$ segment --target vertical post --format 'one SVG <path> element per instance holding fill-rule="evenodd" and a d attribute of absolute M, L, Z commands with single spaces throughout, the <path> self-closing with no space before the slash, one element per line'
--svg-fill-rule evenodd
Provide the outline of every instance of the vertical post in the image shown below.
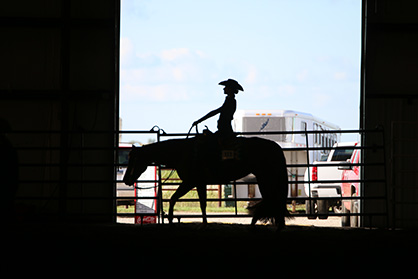
<path fill-rule="evenodd" d="M 297 192 L 298 184 L 292 182 L 297 181 L 297 179 L 293 172 L 298 172 L 293 168 L 291 168 L 289 181 L 291 181 L 290 196 L 293 198 L 299 196 Z M 296 211 L 296 201 L 293 199 L 291 200 L 292 212 L 295 213 Z M 290 156 L 291 160 L 291 164 L 294 164 L 297 159 L 297 155 L 295 160 L 294 156 L 295 154 L 296 153 L 292 152 L 291 151 Z M 294 137 L 294 134 L 293 135 Z M 288 176 L 289 178 L 289 175 Z"/>
<path fill-rule="evenodd" d="M 311 163 L 310 165 L 309 144 L 308 133 L 305 129 L 306 148 L 307 154 L 307 162 L 308 180 L 308 189 L 309 206 L 310 204 L 309 208 L 314 209 L 311 192 L 311 176 L 310 169 Z"/>
<path fill-rule="evenodd" d="M 365 183 L 364 181 L 365 177 L 364 175 L 366 167 L 364 164 L 365 162 L 365 152 L 362 151 L 365 149 L 361 149 L 360 152 L 360 158 L 359 162 L 363 164 L 360 168 L 360 173 L 359 177 L 361 182 L 360 183 L 360 188 L 359 195 L 362 197 L 366 196 L 365 195 L 364 188 Z M 358 202 L 360 202 L 359 207 L 359 213 L 363 214 L 365 212 L 364 209 L 364 200 L 362 199 Z M 365 215 L 364 217 L 363 215 L 358 217 L 359 218 L 358 225 L 359 227 L 363 227 L 365 223 L 364 220 Z M 361 132 L 360 137 L 360 142 L 362 147 L 364 147 L 365 139 L 365 132 Z"/>
<path fill-rule="evenodd" d="M 66 218 L 67 212 L 68 179 L 68 166 L 70 142 L 70 138 L 69 129 L 70 125 L 69 120 L 70 116 L 69 93 L 69 83 L 70 61 L 69 56 L 70 48 L 69 50 L 70 38 L 70 8 L 71 10 L 70 2 L 61 1 L 62 8 L 61 15 L 62 22 L 61 29 L 61 83 L 60 110 L 61 108 L 60 146 L 59 187 L 59 211 L 62 218 Z"/>
<path fill-rule="evenodd" d="M 119 143 L 121 140 L 121 136 L 119 132 L 121 128 L 120 117 L 120 113 L 119 109 L 120 105 L 119 100 L 120 96 L 119 87 L 120 82 L 119 78 L 120 64 L 120 29 L 120 25 L 121 5 L 120 1 L 115 1 L 115 26 L 114 30 L 115 40 L 115 44 L 113 44 L 114 49 L 115 69 L 113 77 L 114 81 L 113 89 L 115 93 L 114 96 L 114 131 L 117 131 L 114 135 L 114 141 L 116 146 L 119 147 Z M 113 212 L 117 212 L 117 199 L 116 201 L 117 191 L 117 184 L 115 181 L 113 185 L 113 189 L 112 196 L 116 198 L 113 200 Z M 118 148 L 114 152 L 114 163 L 118 163 Z M 118 217 L 115 215 L 112 223 L 116 223 Z M 114 181 L 117 180 L 117 174 L 118 173 L 114 172 Z"/>
<path fill-rule="evenodd" d="M 163 204 L 162 199 L 163 199 L 162 190 L 161 170 L 161 165 L 158 165 L 158 186 L 157 203 L 157 207 L 158 223 L 160 223 L 164 224 L 164 218 L 163 214 L 164 214 L 163 208 Z M 157 134 L 157 142 L 160 142 L 160 132 L 158 129 Z"/>
<path fill-rule="evenodd" d="M 296 211 L 296 200 L 292 200 L 292 212 L 295 213 Z M 296 167 L 295 172 L 297 173 L 293 176 L 295 176 L 294 179 L 295 179 L 294 181 L 298 182 L 298 170 Z M 297 190 L 299 184 L 297 183 L 295 184 L 294 184 L 296 188 L 296 197 L 298 197 L 298 190 L 297 192 L 298 188 Z"/>
<path fill-rule="evenodd" d="M 396 137 L 394 133 L 395 126 L 395 122 L 392 120 L 391 127 L 391 132 L 390 141 L 391 145 L 390 150 L 389 167 L 386 167 L 386 163 L 384 158 L 385 166 L 383 167 L 391 172 L 390 189 L 386 196 L 387 204 L 387 208 L 388 224 L 390 228 L 395 229 L 396 223 L 396 203 L 397 199 L 395 186 L 396 178 L 395 166 L 397 162 L 396 160 L 395 153 Z M 364 202 L 362 200 L 361 205 L 361 212 L 363 212 L 363 206 Z M 361 153 L 361 162 L 364 163 L 364 157 Z M 362 171 L 361 179 L 364 180 L 364 174 L 363 176 L 364 171 Z M 387 175 L 385 170 L 385 180 L 387 179 Z M 389 213 L 389 209 L 391 213 L 391 218 L 390 220 Z M 363 187 L 361 187 L 362 193 L 363 196 Z M 383 149 L 386 149 L 385 145 Z M 386 180 L 386 185 L 388 183 Z M 386 155 L 383 156 L 386 158 Z M 361 184 L 364 185 L 364 182 Z"/>
<path fill-rule="evenodd" d="M 221 202 L 222 196 L 222 186 L 220 185 L 218 185 L 218 199 L 219 199 L 218 203 L 218 207 L 222 207 L 222 200 Z"/>
<path fill-rule="evenodd" d="M 385 131 L 382 127 L 381 134 L 383 145 L 383 152 L 384 172 L 384 184 L 385 188 L 384 193 L 386 202 L 385 203 L 386 223 L 386 227 L 389 228 L 390 226 L 390 218 L 389 211 L 390 205 L 389 196 L 390 198 L 389 191 L 388 183 L 387 179 L 388 179 L 387 171 L 388 173 L 386 151 L 386 146 Z M 393 123 L 392 121 L 392 125 L 393 127 Z M 392 130 L 393 132 L 393 128 L 392 126 Z M 393 150 L 393 148 L 390 149 Z M 394 224 L 393 227 L 395 226 Z"/>
<path fill-rule="evenodd" d="M 237 213 L 237 194 L 236 187 L 237 185 L 235 180 L 234 179 L 233 185 L 234 193 L 234 197 L 235 211 L 235 215 L 239 215 Z"/>

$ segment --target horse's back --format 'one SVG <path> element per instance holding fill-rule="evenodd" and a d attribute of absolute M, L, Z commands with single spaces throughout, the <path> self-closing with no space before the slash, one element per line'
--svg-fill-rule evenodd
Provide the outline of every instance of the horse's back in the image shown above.
<path fill-rule="evenodd" d="M 285 159 L 283 151 L 280 145 L 273 141 L 267 139 L 256 137 L 250 137 L 248 138 L 236 138 L 241 140 L 246 147 L 248 153 L 252 160 L 258 160 L 258 163 L 262 164 L 266 162 L 266 163 L 275 164 L 279 163 L 281 164 L 285 163 Z"/>

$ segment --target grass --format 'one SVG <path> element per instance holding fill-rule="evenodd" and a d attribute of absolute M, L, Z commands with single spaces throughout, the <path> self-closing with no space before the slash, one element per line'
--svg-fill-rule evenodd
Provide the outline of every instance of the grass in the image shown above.
<path fill-rule="evenodd" d="M 197 191 L 194 189 L 189 192 L 177 202 L 174 208 L 174 211 L 193 212 L 200 212 L 200 206 L 199 202 L 182 202 L 181 199 L 198 199 Z M 226 207 L 226 203 L 222 202 L 220 207 L 218 202 L 207 202 L 207 213 L 214 213 L 218 212 L 235 213 L 235 207 L 233 202 L 231 202 L 232 206 Z M 182 183 L 176 171 L 166 170 L 162 170 L 161 173 L 162 181 L 168 180 L 168 182 L 175 183 Z M 207 189 L 212 189 L 212 191 L 207 191 L 207 198 L 219 198 L 218 190 L 218 186 L 217 185 L 213 186 L 208 186 Z M 247 202 L 239 201 L 241 202 L 237 202 L 237 209 L 238 213 L 245 213 L 248 211 L 245 209 Z M 163 191 L 163 199 L 170 199 L 174 191 Z M 163 210 L 167 212 L 169 208 L 168 202 L 163 202 Z M 163 189 L 176 189 L 178 186 L 172 186 L 166 185 Z M 221 194 L 223 198 L 224 197 L 222 192 Z"/>
<path fill-rule="evenodd" d="M 189 212 L 194 212 L 201 213 L 199 201 L 193 202 L 182 202 L 182 199 L 198 199 L 197 191 L 194 189 L 189 192 L 177 202 L 174 208 L 174 211 Z M 219 207 L 219 202 L 207 202 L 207 213 L 235 213 L 235 208 L 233 200 L 230 205 L 228 208 L 224 200 Z M 162 181 L 169 180 L 166 182 L 177 183 L 182 183 L 176 171 L 171 172 L 171 170 L 162 170 L 161 175 Z M 169 199 L 174 193 L 177 185 L 170 186 L 165 184 L 164 189 L 173 189 L 163 191 L 163 199 Z M 212 189 L 212 191 L 207 191 L 207 198 L 218 198 L 218 185 L 208 186 L 207 189 Z M 237 201 L 237 212 L 243 214 L 247 213 L 246 207 L 248 202 L 242 201 Z M 126 206 L 117 206 L 117 213 L 134 213 L 134 206 L 129 206 L 127 209 Z M 168 213 L 169 206 L 169 202 L 163 202 L 163 210 Z M 302 205 L 296 205 L 296 211 L 304 211 L 306 206 Z M 292 210 L 292 206 L 288 205 L 289 212 Z M 224 193 L 221 193 L 222 197 L 224 197 Z"/>
<path fill-rule="evenodd" d="M 179 200 L 174 207 L 174 211 L 191 212 L 201 212 L 200 205 L 198 201 L 194 202 L 182 202 L 181 199 L 198 199 L 197 191 L 192 190 Z M 207 213 L 234 213 L 235 211 L 234 203 L 231 201 L 232 207 L 226 207 L 225 202 L 222 202 L 220 208 L 218 202 L 207 202 Z M 127 207 L 123 205 L 117 207 L 117 213 L 134 213 L 134 206 L 129 206 Z M 245 213 L 248 211 L 244 208 L 248 203 L 244 201 L 237 201 L 237 209 L 238 213 Z M 216 189 L 216 191 L 207 191 L 207 198 L 218 198 L 217 186 L 208 186 L 208 188 Z M 169 199 L 175 191 L 163 191 L 163 199 Z M 169 206 L 169 202 L 163 202 L 163 210 L 168 213 Z M 174 185 L 172 188 L 175 189 Z M 164 188 L 169 188 L 168 186 Z"/>
<path fill-rule="evenodd" d="M 180 206 L 182 203 L 177 203 L 174 209 L 175 212 L 188 212 L 199 213 L 201 212 L 200 207 L 198 204 L 194 204 L 190 207 L 190 203 L 183 203 L 185 205 L 181 206 Z M 235 213 L 235 208 L 233 207 L 211 207 L 207 206 L 207 212 L 210 213 Z M 117 213 L 134 213 L 135 207 L 134 205 L 129 205 L 126 209 L 126 206 L 122 205 L 117 207 Z M 242 214 L 247 213 L 247 211 L 244 206 L 246 205 L 246 202 L 238 202 L 238 208 L 237 212 Z M 164 211 L 168 213 L 169 206 L 168 208 L 168 203 L 164 203 Z M 239 204 L 242 203 L 241 205 Z"/>
<path fill-rule="evenodd" d="M 174 211 L 200 212 L 200 205 L 198 201 L 194 202 L 182 202 L 182 199 L 198 199 L 197 191 L 192 190 L 179 200 L 174 207 Z M 226 207 L 225 202 L 221 202 L 221 207 L 219 207 L 219 202 L 207 202 L 207 213 L 214 212 L 228 212 L 232 213 L 235 212 L 234 202 L 231 202 L 232 206 L 230 207 Z M 212 191 L 207 191 L 207 199 L 214 198 L 218 198 L 218 194 L 217 187 L 219 186 L 208 186 L 208 189 L 212 188 Z M 244 209 L 248 202 L 239 201 L 237 204 L 237 209 L 239 213 L 244 213 L 248 210 Z M 163 191 L 163 199 L 169 199 L 174 193 L 174 191 Z M 164 202 L 163 205 L 164 211 L 168 211 L 169 206 L 168 202 Z"/>
<path fill-rule="evenodd" d="M 174 207 L 174 211 L 188 212 L 192 212 L 201 213 L 199 201 L 193 202 L 182 202 L 182 199 L 198 199 L 198 195 L 196 190 L 192 190 L 179 200 Z M 219 202 L 207 202 L 207 213 L 235 213 L 234 201 L 230 201 L 232 206 L 227 207 L 224 201 L 221 203 L 221 207 L 219 207 Z M 117 213 L 134 213 L 134 205 L 127 207 L 122 205 L 117 207 Z M 247 203 L 246 201 L 237 201 L 237 212 L 243 214 L 248 212 L 246 209 Z M 217 187 L 219 186 L 208 186 L 208 190 L 211 187 L 217 191 L 207 191 L 207 198 L 218 198 L 218 194 Z M 305 204 L 296 204 L 295 207 L 296 212 L 305 213 Z M 175 191 L 163 191 L 163 199 L 169 199 Z M 169 206 L 169 202 L 163 202 L 163 210 L 168 213 Z M 289 211 L 292 211 L 292 205 L 288 203 L 287 207 Z M 172 186 L 173 189 L 176 189 L 176 186 Z M 164 188 L 169 188 L 169 185 Z"/>
<path fill-rule="evenodd" d="M 134 213 L 134 207 L 135 209 L 134 205 L 124 206 L 126 205 L 120 205 L 118 206 L 117 207 L 117 213 Z"/>

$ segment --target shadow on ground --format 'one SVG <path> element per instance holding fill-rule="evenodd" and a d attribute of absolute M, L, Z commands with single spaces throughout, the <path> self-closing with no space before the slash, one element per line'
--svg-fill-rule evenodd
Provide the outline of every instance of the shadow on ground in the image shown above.
<path fill-rule="evenodd" d="M 301 226 L 289 226 L 283 231 L 277 234 L 272 226 L 259 226 L 253 231 L 248 225 L 228 224 L 210 224 L 205 230 L 199 230 L 199 223 L 178 224 L 175 228 L 164 225 L 90 224 L 45 224 L 11 225 L 8 230 L 3 252 L 8 257 L 3 263 L 6 267 L 13 268 L 18 265 L 21 272 L 29 271 L 31 275 L 56 268 L 62 272 L 100 272 L 134 270 L 140 273 L 146 270 L 154 271 L 160 274 L 214 274 L 224 275 L 228 273 L 246 274 L 251 273 L 277 273 L 277 277 L 289 275 L 324 275 L 351 274 L 355 276 L 370 272 L 374 276 L 394 271 L 398 275 L 415 270 L 415 252 L 418 247 L 418 235 L 417 231 L 396 230 L 324 228 Z"/>

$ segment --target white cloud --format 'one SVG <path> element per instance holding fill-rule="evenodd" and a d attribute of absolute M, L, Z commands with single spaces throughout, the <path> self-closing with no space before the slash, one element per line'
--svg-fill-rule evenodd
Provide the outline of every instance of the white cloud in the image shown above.
<path fill-rule="evenodd" d="M 328 107 L 332 102 L 333 97 L 328 94 L 324 93 L 315 93 L 312 95 L 313 99 L 313 106 L 317 108 L 328 108 Z"/>
<path fill-rule="evenodd" d="M 249 67 L 247 75 L 245 79 L 245 83 L 248 84 L 254 84 L 257 80 L 257 74 L 258 76 L 256 68 L 254 66 L 250 66 L 252 67 Z"/>
<path fill-rule="evenodd" d="M 163 60 L 168 61 L 173 61 L 178 59 L 183 58 L 189 55 L 190 55 L 190 50 L 186 48 L 177 48 L 175 49 L 163 50 L 160 55 Z"/>
<path fill-rule="evenodd" d="M 296 91 L 296 90 L 295 86 L 288 84 L 287 85 L 283 85 L 279 86 L 277 91 L 279 95 L 284 96 L 293 95 Z"/>
<path fill-rule="evenodd" d="M 123 63 L 120 71 L 121 81 L 121 101 L 142 99 L 160 102 L 175 101 L 183 101 L 199 95 L 202 90 L 203 84 L 207 84 L 208 79 L 216 72 L 215 64 L 201 51 L 197 51 L 186 48 L 177 48 L 148 53 L 136 53 L 134 57 L 132 55 L 134 47 L 128 38 L 123 43 L 123 50 L 120 55 L 125 59 L 129 56 L 130 59 L 136 59 L 141 61 L 135 61 L 128 67 Z"/>
<path fill-rule="evenodd" d="M 345 72 L 338 72 L 334 73 L 334 76 L 333 76 L 335 80 L 345 80 L 347 77 L 347 73 Z"/>
<path fill-rule="evenodd" d="M 121 84 L 161 84 L 186 81 L 187 73 L 188 69 L 184 67 L 180 67 L 169 65 L 161 67 L 127 69 L 123 69 L 120 71 L 121 79 Z"/>
<path fill-rule="evenodd" d="M 308 72 L 309 73 L 307 69 L 305 69 L 303 70 L 297 74 L 297 80 L 300 82 L 302 82 L 306 80 L 308 76 Z"/>
<path fill-rule="evenodd" d="M 176 81 L 180 81 L 184 80 L 186 76 L 185 73 L 181 67 L 176 67 L 171 70 L 171 72 L 173 77 Z"/>
<path fill-rule="evenodd" d="M 189 94 L 187 94 L 187 90 L 184 86 L 173 84 L 147 85 L 137 85 L 127 84 L 120 87 L 123 92 L 121 95 L 121 100 L 126 102 L 129 101 L 141 101 L 139 100 L 148 101 L 184 101 L 189 99 Z"/>

